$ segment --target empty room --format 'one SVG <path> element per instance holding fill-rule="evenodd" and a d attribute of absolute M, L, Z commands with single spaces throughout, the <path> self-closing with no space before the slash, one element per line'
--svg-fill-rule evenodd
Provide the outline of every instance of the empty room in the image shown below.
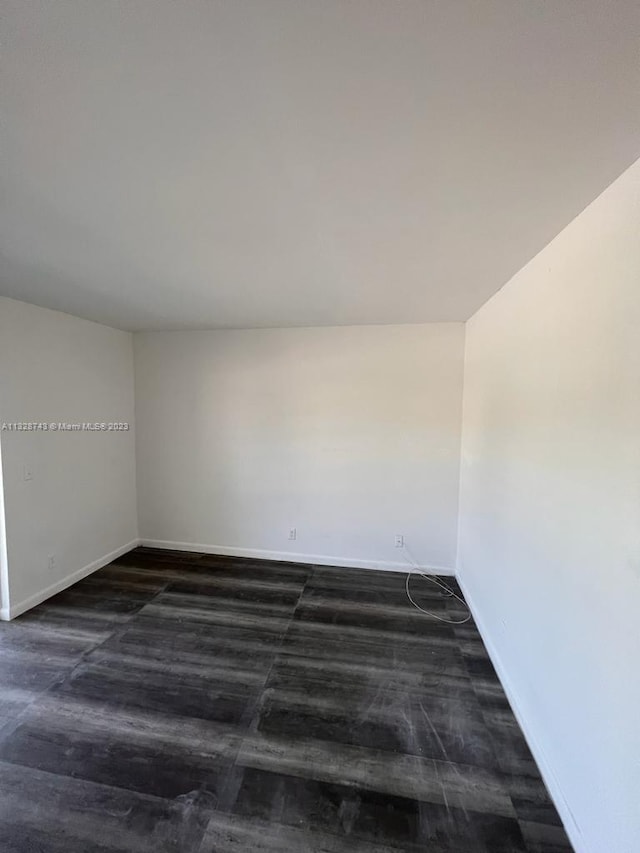
<path fill-rule="evenodd" d="M 0 0 L 0 853 L 640 853 L 640 829 L 640 3 L 636 0 Z"/>

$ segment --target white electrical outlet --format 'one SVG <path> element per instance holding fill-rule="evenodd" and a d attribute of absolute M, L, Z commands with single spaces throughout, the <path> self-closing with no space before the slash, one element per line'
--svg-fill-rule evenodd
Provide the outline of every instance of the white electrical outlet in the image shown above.
<path fill-rule="evenodd" d="M 404 546 L 404 539 L 403 535 L 399 534 L 398 533 L 395 537 L 395 547 L 398 548 L 403 548 Z"/>
<path fill-rule="evenodd" d="M 23 477 L 24 481 L 29 481 L 33 479 L 33 470 L 31 464 L 25 464 L 23 468 Z"/>
<path fill-rule="evenodd" d="M 294 527 L 289 530 L 289 534 L 288 538 L 291 542 L 297 539 L 297 529 Z"/>
<path fill-rule="evenodd" d="M 56 560 L 54 555 L 49 555 L 48 558 L 48 567 L 49 571 L 54 569 L 56 564 Z"/>

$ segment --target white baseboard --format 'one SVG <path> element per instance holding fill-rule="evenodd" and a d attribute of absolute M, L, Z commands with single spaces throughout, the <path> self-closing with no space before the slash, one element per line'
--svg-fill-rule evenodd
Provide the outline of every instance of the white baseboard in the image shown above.
<path fill-rule="evenodd" d="M 581 832 L 553 771 L 551 764 L 531 729 L 522 711 L 518 698 L 485 623 L 476 608 L 462 577 L 456 572 L 456 577 L 493 665 L 499 678 L 510 705 L 540 771 L 541 775 L 576 853 L 590 853 L 588 846 Z"/>
<path fill-rule="evenodd" d="M 150 539 L 143 539 L 138 542 L 143 546 L 171 550 L 188 551 L 223 556 L 244 557 L 248 558 L 350 568 L 360 568 L 383 571 L 390 571 L 406 573 L 414 568 L 410 563 L 403 561 L 384 561 L 372 559 L 368 560 L 315 554 L 286 552 L 259 549 L 234 547 Z M 415 568 L 441 575 L 455 576 L 455 572 L 451 567 L 435 566 L 415 566 Z"/>
<path fill-rule="evenodd" d="M 195 543 L 148 539 L 134 539 L 17 604 L 0 608 L 0 620 L 5 621 L 11 620 L 101 568 L 139 545 L 170 550 L 189 551 L 214 555 L 243 557 L 276 561 L 281 561 L 351 568 L 362 568 L 371 570 L 404 572 L 411 570 L 412 566 L 404 562 L 355 559 L 313 554 L 272 551 L 268 550 L 199 544 Z M 454 576 L 455 572 L 451 567 L 437 566 L 421 566 L 416 568 L 442 575 Z"/>
<path fill-rule="evenodd" d="M 135 539 L 130 542 L 118 548 L 85 566 L 15 605 L 0 608 L 0 620 L 5 621 L 11 620 L 54 595 L 108 564 L 117 558 L 139 545 L 139 540 Z"/>

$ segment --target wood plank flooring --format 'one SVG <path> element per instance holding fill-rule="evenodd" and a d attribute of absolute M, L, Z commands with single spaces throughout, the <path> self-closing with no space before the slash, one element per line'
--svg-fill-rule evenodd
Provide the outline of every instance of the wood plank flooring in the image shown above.
<path fill-rule="evenodd" d="M 422 615 L 407 603 L 403 574 L 266 562 L 139 548 L 14 621 L 0 624 L 0 848 L 5 853 L 304 853 L 563 853 L 572 850 L 473 623 L 454 627 Z M 416 578 L 414 595 L 434 612 L 460 617 L 454 601 Z"/>

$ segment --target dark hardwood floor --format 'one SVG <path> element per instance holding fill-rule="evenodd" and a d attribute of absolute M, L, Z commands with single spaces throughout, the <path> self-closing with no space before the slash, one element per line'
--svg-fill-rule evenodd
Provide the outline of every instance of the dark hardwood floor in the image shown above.
<path fill-rule="evenodd" d="M 177 853 L 301 852 L 336 853 L 481 853 L 558 853 L 571 849 L 473 623 L 455 628 L 418 613 L 406 600 L 403 574 L 262 562 L 139 548 L 11 623 L 0 624 L 0 850 L 4 853 Z M 437 612 L 459 616 L 449 598 L 416 577 L 414 596 Z"/>

